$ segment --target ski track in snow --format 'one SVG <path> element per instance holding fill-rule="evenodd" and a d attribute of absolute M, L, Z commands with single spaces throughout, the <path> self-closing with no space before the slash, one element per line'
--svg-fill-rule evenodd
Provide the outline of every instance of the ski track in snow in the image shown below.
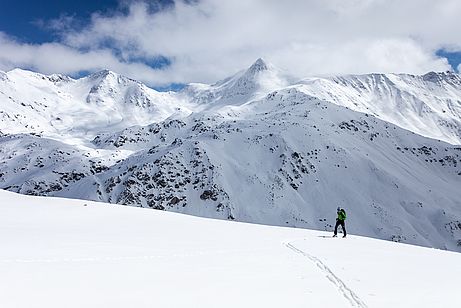
<path fill-rule="evenodd" d="M 356 293 L 352 290 L 336 275 L 334 273 L 327 265 L 318 258 L 294 246 L 293 244 L 294 240 L 290 242 L 286 242 L 285 246 L 293 251 L 306 257 L 313 263 L 324 273 L 326 277 L 348 301 L 352 307 L 366 308 L 368 307 L 359 297 Z"/>

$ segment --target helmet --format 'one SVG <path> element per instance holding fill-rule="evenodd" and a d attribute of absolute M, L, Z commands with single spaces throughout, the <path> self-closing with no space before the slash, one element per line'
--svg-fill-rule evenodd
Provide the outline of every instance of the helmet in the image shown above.
<path fill-rule="evenodd" d="M 341 209 L 339 206 L 337 209 L 337 211 L 338 213 Z"/>

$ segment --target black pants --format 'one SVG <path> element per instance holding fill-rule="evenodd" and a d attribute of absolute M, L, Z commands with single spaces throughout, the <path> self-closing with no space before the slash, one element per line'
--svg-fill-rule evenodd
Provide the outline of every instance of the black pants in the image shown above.
<path fill-rule="evenodd" d="M 337 235 L 338 226 L 341 226 L 343 231 L 344 236 L 346 236 L 346 233 L 345 222 L 346 221 L 337 219 L 336 222 L 334 233 L 334 235 Z"/>

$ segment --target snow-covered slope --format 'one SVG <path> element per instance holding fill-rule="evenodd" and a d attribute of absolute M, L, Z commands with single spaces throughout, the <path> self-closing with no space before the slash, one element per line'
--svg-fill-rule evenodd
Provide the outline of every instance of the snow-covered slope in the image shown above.
<path fill-rule="evenodd" d="M 370 75 L 307 79 L 295 84 L 277 69 L 259 59 L 250 68 L 213 85 L 190 85 L 179 93 L 158 93 L 137 82 L 105 70 L 78 80 L 56 75 L 48 76 L 17 70 L 2 74 L 0 80 L 1 131 L 0 144 L 0 188 L 22 193 L 77 198 L 161 209 L 201 216 L 266 224 L 332 230 L 331 217 L 338 206 L 345 207 L 349 215 L 348 227 L 352 233 L 384 239 L 452 250 L 461 251 L 461 149 L 458 145 L 460 92 L 459 75 L 449 73 L 431 74 L 423 76 L 395 75 Z M 41 106 L 38 100 L 41 96 L 51 105 Z M 421 112 L 430 106 L 435 112 Z M 447 143 L 426 136 L 452 142 Z"/>
<path fill-rule="evenodd" d="M 110 162 L 116 159 L 121 154 L 104 151 L 98 151 L 86 152 L 64 143 L 49 139 L 41 138 L 37 136 L 25 134 L 10 135 L 0 136 L 0 151 L 1 155 L 0 164 L 0 181 L 4 189 L 10 190 L 31 195 L 47 195 L 60 190 L 76 182 L 85 177 L 88 177 L 108 169 L 102 161 Z M 103 156 L 103 158 L 97 156 Z"/>
<path fill-rule="evenodd" d="M 308 94 L 360 112 L 370 113 L 384 120 L 414 132 L 431 138 L 438 139 L 454 144 L 461 144 L 461 76 L 452 72 L 440 73 L 432 72 L 422 76 L 418 76 L 402 74 L 374 74 L 354 76 L 344 76 L 328 78 L 309 78 L 302 81 L 299 89 Z"/>
<path fill-rule="evenodd" d="M 370 308 L 407 307 L 457 307 L 461 254 L 353 236 L 343 239 L 335 239 L 325 232 L 263 226 L 204 219 L 164 212 L 101 204 L 85 201 L 23 196 L 0 190 L 0 248 L 0 306 L 21 308 L 38 307 L 112 307 L 258 307 L 366 307 Z"/>

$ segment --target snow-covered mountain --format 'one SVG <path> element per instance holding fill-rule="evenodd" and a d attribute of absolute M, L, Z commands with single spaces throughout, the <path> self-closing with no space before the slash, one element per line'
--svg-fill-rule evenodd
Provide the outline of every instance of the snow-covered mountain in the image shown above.
<path fill-rule="evenodd" d="M 78 200 L 24 196 L 0 190 L 0 248 L 0 306 L 20 308 L 41 307 L 57 308 L 104 307 L 192 307 L 213 308 L 217 306 L 227 308 L 244 307 L 358 307 L 378 308 L 401 307 L 457 307 L 459 285 L 461 254 L 354 236 L 333 239 L 327 232 L 239 223 L 206 219 L 171 213 L 104 204 Z"/>
<path fill-rule="evenodd" d="M 186 114 L 190 112 L 173 93 L 161 93 L 151 89 L 136 81 L 106 70 L 75 80 L 69 77 L 58 75 L 45 76 L 37 73 L 16 69 L 2 75 L 0 90 L 0 130 L 12 133 L 35 133 L 60 140 L 64 137 L 76 140 L 92 138 L 98 132 L 119 130 L 134 125 L 144 125 L 163 120 L 174 114 Z"/>
<path fill-rule="evenodd" d="M 360 112 L 369 113 L 379 118 L 414 132 L 431 138 L 438 139 L 454 144 L 461 144 L 461 76 L 452 72 L 440 73 L 431 72 L 422 76 L 418 76 L 402 74 L 374 74 L 354 76 L 343 76 L 328 78 L 309 78 L 301 81 L 299 88 L 304 92 L 319 98 Z"/>
<path fill-rule="evenodd" d="M 331 230 L 337 206 L 345 207 L 348 213 L 348 228 L 351 233 L 433 247 L 461 251 L 461 124 L 461 88 L 459 75 L 451 73 L 434 73 L 418 76 L 388 74 L 305 79 L 298 82 L 259 58 L 251 67 L 213 85 L 191 84 L 179 93 L 159 93 L 137 82 L 108 71 L 100 72 L 77 80 L 57 75 L 48 76 L 16 70 L 1 75 L 0 84 L 1 127 L 0 148 L 0 188 L 22 193 L 86 199 L 166 210 L 208 217 L 266 224 Z"/>
<path fill-rule="evenodd" d="M 216 83 L 212 85 L 198 84 L 190 84 L 184 89 L 182 94 L 186 96 L 186 100 L 191 101 L 199 105 L 202 108 L 199 110 L 208 109 L 216 110 L 219 107 L 230 105 L 240 105 L 249 101 L 257 99 L 262 97 L 276 89 L 288 86 L 290 78 L 279 69 L 259 58 L 256 62 L 247 69 L 243 70 L 232 76 Z"/>

